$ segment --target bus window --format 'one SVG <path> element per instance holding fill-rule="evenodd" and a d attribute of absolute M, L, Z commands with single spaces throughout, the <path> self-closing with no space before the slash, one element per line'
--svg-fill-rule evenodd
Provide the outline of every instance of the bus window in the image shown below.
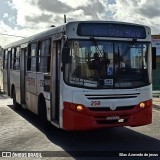
<path fill-rule="evenodd" d="M 3 65 L 3 69 L 7 69 L 7 57 L 8 53 L 7 49 L 4 53 L 4 58 L 3 56 L 4 61 Z"/>
<path fill-rule="evenodd" d="M 11 55 L 11 59 L 12 57 L 11 62 L 10 68 L 14 70 L 19 70 L 20 60 L 20 47 L 16 47 L 18 48 L 12 48 Z"/>
<path fill-rule="evenodd" d="M 9 66 L 11 70 L 12 68 L 12 48 L 11 50 L 10 53 L 11 51 L 10 56 L 10 66 Z"/>
<path fill-rule="evenodd" d="M 29 45 L 28 53 L 27 64 L 27 70 L 30 71 L 36 71 L 36 52 L 37 44 L 35 43 L 31 43 L 33 44 Z"/>
<path fill-rule="evenodd" d="M 38 51 L 38 63 L 37 70 L 41 72 L 49 72 L 50 70 L 50 57 L 51 47 L 51 43 L 50 39 L 49 39 L 39 42 Z"/>
<path fill-rule="evenodd" d="M 27 71 L 30 71 L 31 69 L 31 44 L 28 45 L 27 59 Z"/>
<path fill-rule="evenodd" d="M 15 59 L 15 69 L 18 70 L 19 70 L 20 64 L 20 47 L 18 47 L 16 48 Z"/>
<path fill-rule="evenodd" d="M 36 43 L 33 43 L 31 46 L 31 71 L 36 71 L 36 45 L 37 47 Z"/>
<path fill-rule="evenodd" d="M 11 53 L 12 54 L 11 57 L 12 57 L 11 62 L 11 68 L 9 69 L 13 69 L 14 68 L 15 60 L 15 48 L 12 48 Z"/>

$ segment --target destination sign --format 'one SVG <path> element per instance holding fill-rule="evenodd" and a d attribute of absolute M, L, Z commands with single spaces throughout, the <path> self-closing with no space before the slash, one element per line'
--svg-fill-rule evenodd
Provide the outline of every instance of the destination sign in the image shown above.
<path fill-rule="evenodd" d="M 146 37 L 146 32 L 144 27 L 142 26 L 130 25 L 126 24 L 104 23 L 81 23 L 78 25 L 77 34 L 80 36 L 103 37 L 109 37 L 126 38 L 141 39 L 145 39 Z"/>

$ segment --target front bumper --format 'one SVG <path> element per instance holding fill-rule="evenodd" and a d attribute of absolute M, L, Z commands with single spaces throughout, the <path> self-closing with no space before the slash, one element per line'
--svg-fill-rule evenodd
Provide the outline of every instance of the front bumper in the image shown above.
<path fill-rule="evenodd" d="M 63 129 L 68 130 L 91 130 L 101 128 L 113 127 L 126 126 L 131 126 L 131 127 L 135 126 L 139 126 L 146 125 L 152 123 L 152 105 L 146 108 L 140 109 L 136 106 L 135 107 L 133 110 L 119 111 L 99 111 L 101 112 L 88 111 L 84 113 L 80 113 L 69 109 L 68 108 L 64 108 L 63 113 Z M 114 120 L 107 120 L 107 117 L 116 117 L 116 116 L 123 120 L 124 121 Z"/>

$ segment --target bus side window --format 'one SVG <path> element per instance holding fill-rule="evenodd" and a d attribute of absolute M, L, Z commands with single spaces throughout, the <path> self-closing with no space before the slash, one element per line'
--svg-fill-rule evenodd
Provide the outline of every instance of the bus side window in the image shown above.
<path fill-rule="evenodd" d="M 15 63 L 15 69 L 18 70 L 19 70 L 20 66 L 20 47 L 17 47 L 16 50 Z"/>
<path fill-rule="evenodd" d="M 38 58 L 37 56 L 38 61 L 37 66 L 38 64 L 37 68 L 39 72 L 43 72 L 45 73 L 50 71 L 50 59 L 51 45 L 51 41 L 50 39 L 46 39 L 44 40 L 39 42 L 38 49 Z"/>
<path fill-rule="evenodd" d="M 31 45 L 31 71 L 36 71 L 36 53 L 37 45 L 38 44 L 34 43 L 32 44 Z"/>
<path fill-rule="evenodd" d="M 11 69 L 15 69 L 16 59 L 16 49 L 14 48 L 12 48 L 11 54 L 12 54 L 11 58 L 12 56 Z"/>
<path fill-rule="evenodd" d="M 31 46 L 30 44 L 28 50 L 27 65 L 27 71 L 36 71 L 36 55 L 37 45 L 35 41 L 33 44 L 32 42 Z"/>
<path fill-rule="evenodd" d="M 4 63 L 3 64 L 3 69 L 7 69 L 7 63 L 8 51 L 6 49 L 4 52 L 3 59 Z"/>
<path fill-rule="evenodd" d="M 11 53 L 11 59 L 12 57 L 11 62 L 10 68 L 14 70 L 19 70 L 20 64 L 20 47 L 16 47 L 18 48 L 12 48 Z"/>
<path fill-rule="evenodd" d="M 31 69 L 31 44 L 28 45 L 27 58 L 27 71 L 30 71 Z"/>

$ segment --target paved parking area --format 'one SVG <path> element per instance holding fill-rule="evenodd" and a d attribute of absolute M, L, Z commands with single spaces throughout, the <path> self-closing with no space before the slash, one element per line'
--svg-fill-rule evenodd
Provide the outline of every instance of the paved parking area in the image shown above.
<path fill-rule="evenodd" d="M 153 106 L 158 109 L 160 109 L 160 98 L 157 98 L 153 97 Z"/>

